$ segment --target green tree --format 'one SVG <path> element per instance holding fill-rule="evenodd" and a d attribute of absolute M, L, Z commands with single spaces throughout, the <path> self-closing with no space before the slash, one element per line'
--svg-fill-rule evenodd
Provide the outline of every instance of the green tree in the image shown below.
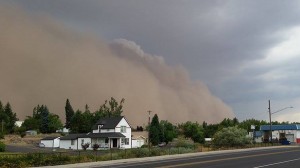
<path fill-rule="evenodd" d="M 218 131 L 219 127 L 219 124 L 208 124 L 210 125 L 206 125 L 204 128 L 204 137 L 208 138 L 212 138 L 214 134 Z"/>
<path fill-rule="evenodd" d="M 65 126 L 66 128 L 70 128 L 71 120 L 72 116 L 74 115 L 74 111 L 70 103 L 69 99 L 66 100 L 65 111 L 66 121 Z"/>
<path fill-rule="evenodd" d="M 57 132 L 55 131 L 61 129 L 63 128 L 63 124 L 62 124 L 61 120 L 60 120 L 58 115 L 51 113 L 50 112 L 49 117 L 48 132 L 51 133 Z"/>
<path fill-rule="evenodd" d="M 251 143 L 251 139 L 247 137 L 246 138 L 247 132 L 247 131 L 236 126 L 232 127 L 223 128 L 214 135 L 212 143 L 214 147 L 218 148 L 223 147 L 228 147 L 243 146 L 247 144 Z"/>
<path fill-rule="evenodd" d="M 161 120 L 163 121 L 160 121 L 160 125 L 162 134 L 162 139 L 159 141 L 164 142 L 168 143 L 167 144 L 173 140 L 173 139 L 177 137 L 177 132 L 174 125 L 171 125 L 173 124 L 165 120 Z"/>
<path fill-rule="evenodd" d="M 21 127 L 23 127 L 25 131 L 28 130 L 39 130 L 40 126 L 40 121 L 31 116 L 27 116 L 23 123 Z"/>
<path fill-rule="evenodd" d="M 6 130 L 8 133 L 13 133 L 13 131 L 15 126 L 15 122 L 18 120 L 16 116 L 16 113 L 13 112 L 11 106 L 9 102 L 5 105 L 4 109 L 4 113 L 7 117 L 8 120 L 6 122 L 5 120 Z"/>
<path fill-rule="evenodd" d="M 158 145 L 161 139 L 161 128 L 159 123 L 159 119 L 157 115 L 156 113 L 152 119 L 149 129 L 149 140 L 154 146 Z"/>
<path fill-rule="evenodd" d="M 126 99 L 122 98 L 119 104 L 112 96 L 110 100 L 111 101 L 107 101 L 107 99 L 104 104 L 100 106 L 99 110 L 96 111 L 95 114 L 96 119 L 94 120 L 98 121 L 101 117 L 117 117 L 121 116 L 121 115 L 123 111 L 123 105 Z"/>
<path fill-rule="evenodd" d="M 197 123 L 193 123 L 189 121 L 187 122 L 182 125 L 183 131 L 184 136 L 188 138 L 191 138 L 194 142 L 203 143 L 204 141 L 204 130 L 202 126 L 196 122 Z"/>
<path fill-rule="evenodd" d="M 41 133 L 50 133 L 49 126 L 49 115 L 50 113 L 47 107 L 47 106 L 42 105 L 40 111 L 41 109 L 41 122 L 40 129 Z"/>
<path fill-rule="evenodd" d="M 77 110 L 71 119 L 71 123 L 70 128 L 72 133 L 86 133 L 91 131 L 92 124 L 91 123 L 92 118 L 92 114 L 86 111 L 83 113 L 79 110 Z"/>
<path fill-rule="evenodd" d="M 251 132 L 250 131 L 252 132 L 251 127 L 251 125 L 255 125 L 255 130 L 257 131 L 259 130 L 261 125 L 267 125 L 268 123 L 266 121 L 253 119 L 248 119 L 246 120 L 245 120 L 239 123 L 239 128 L 241 128 L 247 130 L 247 132 Z"/>
<path fill-rule="evenodd" d="M 4 134 L 6 131 L 6 127 L 5 123 L 9 121 L 9 117 L 4 113 L 4 108 L 1 101 L 0 102 L 0 119 L 1 119 L 0 123 L 1 121 L 0 125 L 1 129 L 1 133 Z"/>

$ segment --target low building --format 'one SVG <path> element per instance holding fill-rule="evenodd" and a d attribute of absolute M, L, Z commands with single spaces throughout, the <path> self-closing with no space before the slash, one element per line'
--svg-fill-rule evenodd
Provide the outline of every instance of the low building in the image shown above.
<path fill-rule="evenodd" d="M 66 136 L 60 138 L 60 143 L 59 147 L 63 149 L 70 149 L 79 150 L 83 149 L 82 146 L 82 144 L 89 143 L 90 145 L 91 141 L 90 137 L 86 134 L 70 134 Z"/>
<path fill-rule="evenodd" d="M 58 148 L 60 144 L 60 137 L 46 137 L 42 139 L 41 138 L 41 143 L 45 145 L 44 147 L 51 148 Z"/>
<path fill-rule="evenodd" d="M 24 133 L 26 133 L 26 135 L 30 135 L 33 136 L 37 135 L 37 131 L 35 130 L 28 130 Z"/>
<path fill-rule="evenodd" d="M 293 143 L 300 143 L 300 125 L 298 124 L 286 124 L 284 125 L 272 125 L 271 129 L 272 131 L 272 140 L 275 141 L 287 140 Z M 269 141 L 270 133 L 270 125 L 262 125 L 260 128 L 261 131 L 263 131 L 263 137 L 264 141 Z"/>
<path fill-rule="evenodd" d="M 24 122 L 25 121 L 16 121 L 15 124 L 15 126 L 20 127 L 21 127 Z"/>
<path fill-rule="evenodd" d="M 148 143 L 148 132 L 146 131 L 133 131 L 132 134 L 132 148 L 139 148 L 143 146 L 143 145 L 147 145 Z"/>

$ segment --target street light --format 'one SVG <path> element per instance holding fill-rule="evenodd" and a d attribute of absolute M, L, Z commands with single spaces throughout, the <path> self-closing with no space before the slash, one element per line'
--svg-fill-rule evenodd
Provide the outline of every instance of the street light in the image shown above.
<path fill-rule="evenodd" d="M 278 110 L 274 112 L 271 112 L 270 101 L 269 99 L 269 109 L 268 107 L 269 111 L 270 127 L 270 140 L 272 143 L 272 124 L 271 115 L 282 111 L 289 108 L 294 108 L 292 106 L 286 107 L 282 109 Z"/>

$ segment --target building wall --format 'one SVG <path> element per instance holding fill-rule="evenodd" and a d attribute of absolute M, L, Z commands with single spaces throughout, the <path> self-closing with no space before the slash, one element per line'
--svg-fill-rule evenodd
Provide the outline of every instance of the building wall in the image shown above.
<path fill-rule="evenodd" d="M 42 143 L 46 146 L 44 147 L 50 148 L 54 147 L 55 148 L 59 147 L 59 144 L 60 140 L 61 139 L 57 138 L 53 140 L 41 140 L 41 144 Z"/>
<path fill-rule="evenodd" d="M 41 144 L 42 143 L 46 146 L 44 147 L 51 148 L 53 147 L 53 140 L 41 140 Z"/>
<path fill-rule="evenodd" d="M 132 139 L 132 148 L 139 148 L 143 145 L 145 144 L 145 140 L 143 139 Z"/>
<path fill-rule="evenodd" d="M 119 147 L 124 148 L 131 148 L 131 142 L 132 144 L 131 135 L 131 128 L 127 121 L 126 122 L 125 118 L 122 118 L 120 122 L 118 124 L 115 129 L 115 132 L 120 132 L 125 136 L 126 139 L 127 137 L 129 142 L 128 145 L 124 144 L 121 143 L 121 146 Z M 124 126 L 126 127 L 126 131 L 125 132 L 121 132 L 121 128 L 123 126 Z"/>
<path fill-rule="evenodd" d="M 280 137 L 280 133 L 286 133 L 284 134 L 288 137 L 286 138 L 290 137 L 294 137 L 291 139 L 287 139 L 292 142 L 297 142 L 297 137 L 298 139 L 300 138 L 300 134 L 299 130 L 274 130 L 276 131 L 272 131 L 272 135 L 273 139 L 276 139 L 276 137 L 279 141 Z"/>
<path fill-rule="evenodd" d="M 88 149 L 92 149 L 91 144 L 91 138 L 78 138 L 78 149 L 80 150 L 84 149 L 82 147 L 82 142 L 84 144 L 89 143 L 90 144 Z"/>
<path fill-rule="evenodd" d="M 60 148 L 65 149 L 77 149 L 77 140 L 73 140 L 75 141 L 73 146 L 71 143 L 72 140 L 60 140 Z"/>

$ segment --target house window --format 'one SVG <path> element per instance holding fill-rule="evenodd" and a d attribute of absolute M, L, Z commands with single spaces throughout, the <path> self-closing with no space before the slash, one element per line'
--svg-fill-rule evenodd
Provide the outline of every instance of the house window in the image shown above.
<path fill-rule="evenodd" d="M 100 130 L 103 126 L 104 125 L 98 125 L 98 130 Z"/>
<path fill-rule="evenodd" d="M 126 144 L 124 145 L 129 145 L 129 138 L 122 138 L 121 140 L 121 144 L 123 145 Z"/>
<path fill-rule="evenodd" d="M 82 139 L 81 142 L 81 144 L 84 144 L 84 139 Z"/>
<path fill-rule="evenodd" d="M 109 139 L 107 137 L 105 140 L 105 143 L 108 143 Z"/>
<path fill-rule="evenodd" d="M 71 145 L 74 145 L 75 144 L 75 140 L 71 140 Z"/>
<path fill-rule="evenodd" d="M 125 138 L 125 145 L 129 145 L 129 138 Z"/>
<path fill-rule="evenodd" d="M 121 126 L 121 133 L 126 133 L 126 126 Z"/>

